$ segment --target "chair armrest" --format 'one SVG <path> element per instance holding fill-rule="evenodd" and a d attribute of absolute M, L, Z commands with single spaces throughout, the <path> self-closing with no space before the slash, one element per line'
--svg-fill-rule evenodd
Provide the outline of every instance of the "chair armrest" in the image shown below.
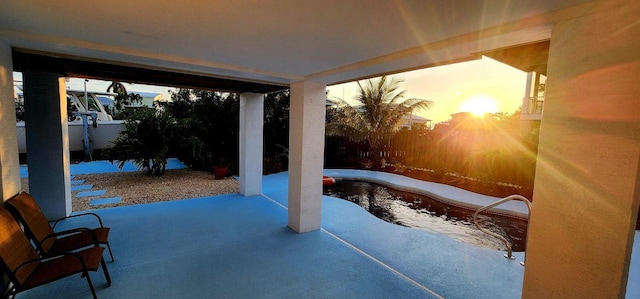
<path fill-rule="evenodd" d="M 87 212 L 89 213 L 84 213 L 75 215 L 71 215 L 66 217 L 61 218 L 55 221 L 52 227 L 52 229 L 55 229 L 56 225 L 62 220 L 63 220 L 76 217 L 85 216 L 95 216 L 98 221 L 100 225 L 100 227 L 104 227 L 101 219 L 100 216 L 95 213 Z"/>
<path fill-rule="evenodd" d="M 36 259 L 31 259 L 24 262 L 17 266 L 13 272 L 13 277 L 16 277 L 21 268 L 29 264 L 34 263 L 39 263 L 43 261 L 45 259 L 43 258 L 34 258 Z"/>
<path fill-rule="evenodd" d="M 72 256 L 79 260 L 79 261 L 84 271 L 86 272 L 87 268 L 86 269 L 86 264 L 82 257 L 77 253 L 73 252 L 68 252 L 54 256 L 48 257 L 43 257 L 29 260 L 24 262 L 17 267 L 16 268 L 13 272 L 13 276 L 15 277 L 19 270 L 23 267 L 29 264 L 37 262 L 39 263 L 57 259 L 61 258 L 65 256 Z"/>
<path fill-rule="evenodd" d="M 87 267 L 84 259 L 78 253 L 74 252 L 68 252 L 53 258 L 59 258 L 63 256 L 72 256 L 79 260 L 80 263 L 82 267 L 84 273 L 88 275 L 87 271 Z"/>
<path fill-rule="evenodd" d="M 95 246 L 99 246 L 99 245 L 96 234 L 91 229 L 87 228 L 74 228 L 76 229 L 64 230 L 66 231 L 55 232 L 52 234 L 48 235 L 44 238 L 42 239 L 41 243 L 44 243 L 46 239 L 51 239 L 51 238 L 55 239 L 60 236 L 62 236 L 81 233 L 87 233 L 91 235 L 93 242 Z"/>

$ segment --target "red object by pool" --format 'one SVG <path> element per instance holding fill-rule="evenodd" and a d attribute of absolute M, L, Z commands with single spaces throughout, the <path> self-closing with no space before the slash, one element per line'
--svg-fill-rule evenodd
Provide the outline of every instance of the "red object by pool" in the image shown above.
<path fill-rule="evenodd" d="M 336 183 L 334 182 L 336 182 L 334 178 L 327 176 L 323 176 L 322 181 L 323 185 L 332 185 Z"/>

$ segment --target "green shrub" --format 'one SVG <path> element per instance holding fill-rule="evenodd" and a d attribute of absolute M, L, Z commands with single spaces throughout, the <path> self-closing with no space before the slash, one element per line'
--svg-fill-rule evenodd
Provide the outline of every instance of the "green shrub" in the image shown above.
<path fill-rule="evenodd" d="M 193 169 L 209 170 L 223 160 L 232 173 L 237 171 L 239 132 L 239 98 L 238 94 L 204 90 L 178 89 L 174 92 L 170 92 L 173 100 L 165 105 L 166 111 L 175 119 L 177 126 L 176 138 L 172 142 L 172 154 Z"/>
<path fill-rule="evenodd" d="M 140 169 L 148 175 L 155 176 L 159 176 L 164 174 L 167 162 L 170 142 L 173 139 L 175 123 L 169 115 L 163 112 L 152 109 L 143 109 L 135 111 L 124 124 L 125 128 L 114 142 L 114 146 L 108 151 L 108 157 L 111 162 L 118 161 L 118 166 L 121 170 L 127 161 L 131 161 Z"/>

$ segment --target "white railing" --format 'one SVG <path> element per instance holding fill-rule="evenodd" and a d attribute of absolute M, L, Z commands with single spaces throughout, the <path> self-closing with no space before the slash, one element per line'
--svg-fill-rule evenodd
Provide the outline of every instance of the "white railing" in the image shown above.
<path fill-rule="evenodd" d="M 544 105 L 544 96 L 538 96 L 536 97 L 530 97 L 529 99 L 529 103 L 527 111 L 525 111 L 525 113 L 534 114 L 542 114 Z"/>

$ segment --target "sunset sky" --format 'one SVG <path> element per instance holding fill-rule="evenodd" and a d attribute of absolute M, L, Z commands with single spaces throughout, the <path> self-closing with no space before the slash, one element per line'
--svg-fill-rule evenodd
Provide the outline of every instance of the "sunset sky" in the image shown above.
<path fill-rule="evenodd" d="M 398 74 L 393 76 L 404 80 L 402 87 L 406 91 L 405 98 L 411 98 L 415 97 L 432 100 L 435 104 L 430 110 L 415 112 L 415 114 L 431 119 L 435 123 L 448 120 L 451 114 L 463 111 L 475 112 L 471 109 L 480 105 L 490 112 L 503 112 L 512 113 L 521 106 L 525 91 L 526 81 L 526 73 L 509 66 L 488 58 L 479 60 L 425 69 Z M 328 87 L 330 97 L 338 97 L 350 101 L 357 93 L 358 87 L 356 83 L 347 83 Z"/>
<path fill-rule="evenodd" d="M 406 98 L 414 97 L 432 100 L 435 105 L 428 111 L 416 111 L 415 114 L 431 119 L 435 123 L 448 120 L 451 114 L 483 108 L 489 112 L 502 112 L 513 113 L 522 103 L 526 81 L 526 73 L 509 66 L 488 58 L 479 60 L 419 70 L 398 74 L 393 76 L 404 80 L 402 87 L 406 92 Z M 353 82 L 328 87 L 330 97 L 337 97 L 349 100 L 354 97 L 358 89 L 357 84 Z M 129 92 L 153 92 L 162 94 L 163 99 L 170 99 L 169 91 L 175 88 L 136 84 L 124 84 Z M 90 80 L 87 84 L 87 90 L 105 92 L 110 82 L 95 80 Z M 67 84 L 67 88 L 75 90 L 84 90 L 84 79 L 71 78 Z M 22 80 L 20 73 L 14 73 L 14 80 Z"/>

